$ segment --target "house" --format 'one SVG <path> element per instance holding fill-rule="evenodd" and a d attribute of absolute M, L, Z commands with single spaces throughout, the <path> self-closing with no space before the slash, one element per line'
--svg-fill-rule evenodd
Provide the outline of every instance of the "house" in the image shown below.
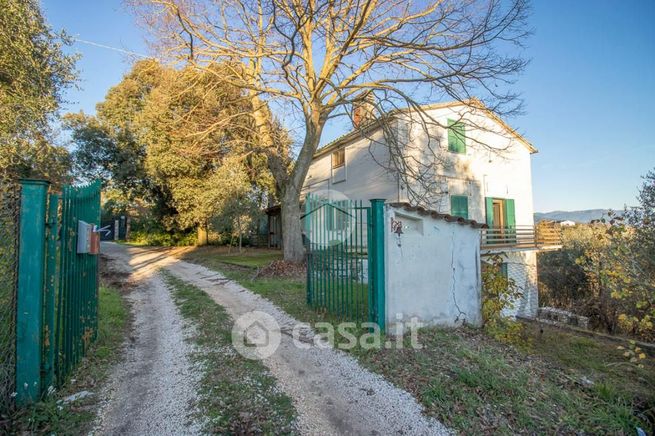
<path fill-rule="evenodd" d="M 400 146 L 411 146 L 413 152 L 418 154 L 430 147 L 434 155 L 426 158 L 441 160 L 434 175 L 436 196 L 430 200 L 412 198 L 412 193 L 421 190 L 415 186 L 406 186 L 403 180 L 390 164 L 390 148 L 386 144 L 383 131 L 373 122 L 367 127 L 362 125 L 318 150 L 310 167 L 303 193 L 311 193 L 336 191 L 352 199 L 366 199 L 379 198 L 392 202 L 418 204 L 439 212 L 487 224 L 489 228 L 481 231 L 481 251 L 482 261 L 495 254 L 503 255 L 504 271 L 522 289 L 523 297 L 514 307 L 512 314 L 535 317 L 538 307 L 536 254 L 538 250 L 556 246 L 556 241 L 550 245 L 539 239 L 533 220 L 533 206 L 531 156 L 538 151 L 534 146 L 494 114 L 482 106 L 453 102 L 426 106 L 424 110 L 434 122 L 426 128 L 413 118 L 412 113 L 400 111 L 395 117 L 395 133 Z"/>

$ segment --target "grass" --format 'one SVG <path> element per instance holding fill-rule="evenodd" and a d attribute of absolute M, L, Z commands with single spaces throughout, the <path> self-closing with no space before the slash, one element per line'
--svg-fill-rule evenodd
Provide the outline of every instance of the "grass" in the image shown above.
<path fill-rule="evenodd" d="M 450 330 L 432 328 L 420 330 L 419 337 L 423 350 L 374 350 L 357 355 L 363 364 L 415 395 L 430 415 L 459 430 L 476 433 L 601 433 L 624 434 L 634 433 L 636 425 L 652 432 L 652 418 L 642 415 L 644 409 L 655 406 L 653 365 L 641 370 L 625 363 L 613 346 L 555 330 L 545 329 L 543 334 L 532 332 L 533 344 L 529 350 L 519 350 L 496 342 L 479 330 L 469 329 Z M 577 346 L 581 340 L 587 344 L 582 352 Z M 574 364 L 571 356 L 579 354 Z"/>
<path fill-rule="evenodd" d="M 96 395 L 66 404 L 61 404 L 59 401 L 69 395 L 86 390 L 97 394 L 97 389 L 106 379 L 112 364 L 119 358 L 120 354 L 115 351 L 120 348 L 125 335 L 128 323 L 129 310 L 118 288 L 102 284 L 99 291 L 99 301 L 98 338 L 71 377 L 70 381 L 59 390 L 42 401 L 31 406 L 17 410 L 12 418 L 11 428 L 7 431 L 15 433 L 80 434 L 87 432 L 95 416 Z"/>
<path fill-rule="evenodd" d="M 228 314 L 203 291 L 164 272 L 164 278 L 173 291 L 174 299 L 184 317 L 196 325 L 191 337 L 197 348 L 192 359 L 202 367 L 200 387 L 199 413 L 205 421 L 205 431 L 214 434 L 292 434 L 297 433 L 295 425 L 296 413 L 290 398 L 278 389 L 274 378 L 260 361 L 248 360 L 236 352 L 232 345 L 231 331 L 233 322 Z"/>
<path fill-rule="evenodd" d="M 184 258 L 189 261 L 202 264 L 210 268 L 214 268 L 226 264 L 240 266 L 248 268 L 260 268 L 267 265 L 273 261 L 283 258 L 279 250 L 258 249 L 244 248 L 240 254 L 236 248 L 230 248 L 222 246 L 206 246 L 204 247 L 196 247 L 190 251 L 184 254 Z"/>
<path fill-rule="evenodd" d="M 202 265 L 213 270 L 219 271 L 228 278 L 237 282 L 246 288 L 263 296 L 274 302 L 292 316 L 301 321 L 309 323 L 336 321 L 334 317 L 325 312 L 310 310 L 306 303 L 306 284 L 304 279 L 293 278 L 255 277 L 256 269 L 267 265 L 273 260 L 277 260 L 281 258 L 280 250 L 273 250 L 251 249 L 241 255 L 249 261 L 235 263 L 232 255 L 228 253 L 225 247 L 202 247 L 180 254 L 183 260 Z"/>
<path fill-rule="evenodd" d="M 532 340 L 529 347 L 515 348 L 498 343 L 479 330 L 465 328 L 454 330 L 435 328 L 422 329 L 418 336 L 423 350 L 403 349 L 362 350 L 357 348 L 351 351 L 361 364 L 410 392 L 425 406 L 426 413 L 437 418 L 449 426 L 466 433 L 597 433 L 634 434 L 636 425 L 651 433 L 655 432 L 655 365 L 652 358 L 643 370 L 626 362 L 614 344 L 544 326 L 542 333 L 537 326 L 527 325 L 525 334 Z M 300 279 L 254 278 L 255 269 L 224 262 L 225 254 L 199 251 L 184 254 L 183 259 L 217 270 L 249 289 L 269 299 L 300 321 L 311 323 L 335 320 L 328 314 L 313 311 L 306 305 L 305 282 Z M 259 258 L 262 264 L 266 256 L 249 253 L 250 258 Z"/>

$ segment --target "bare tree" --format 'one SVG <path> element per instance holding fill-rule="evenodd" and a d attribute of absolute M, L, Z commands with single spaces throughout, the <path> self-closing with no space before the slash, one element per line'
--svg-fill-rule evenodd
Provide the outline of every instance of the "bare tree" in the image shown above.
<path fill-rule="evenodd" d="M 423 103 L 449 99 L 478 108 L 483 105 L 495 113 L 505 115 L 519 109 L 520 103 L 516 94 L 507 91 L 507 85 L 526 63 L 516 52 L 527 33 L 525 22 L 528 10 L 526 0 L 138 0 L 132 0 L 136 10 L 153 33 L 162 53 L 202 68 L 210 62 L 224 62 L 232 67 L 232 73 L 216 79 L 233 81 L 248 92 L 259 146 L 264 148 L 278 187 L 282 209 L 283 247 L 285 260 L 299 261 L 303 259 L 299 202 L 301 190 L 326 122 L 337 116 L 353 117 L 352 105 L 373 91 L 375 98 L 376 126 L 383 129 L 385 142 L 392 150 L 391 167 L 400 177 L 417 181 L 430 179 L 435 164 L 407 151 L 394 126 L 399 108 L 405 108 L 423 124 L 436 123 L 422 107 Z M 292 164 L 276 142 L 271 115 L 271 108 L 284 108 L 285 114 L 299 114 L 304 128 L 299 141 L 295 160 Z"/>

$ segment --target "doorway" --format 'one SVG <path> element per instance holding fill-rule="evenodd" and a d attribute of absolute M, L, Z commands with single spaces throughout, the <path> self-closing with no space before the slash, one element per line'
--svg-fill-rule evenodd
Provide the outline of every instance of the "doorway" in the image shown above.
<path fill-rule="evenodd" d="M 500 199 L 493 199 L 493 228 L 498 228 L 502 229 L 505 228 L 504 200 Z"/>

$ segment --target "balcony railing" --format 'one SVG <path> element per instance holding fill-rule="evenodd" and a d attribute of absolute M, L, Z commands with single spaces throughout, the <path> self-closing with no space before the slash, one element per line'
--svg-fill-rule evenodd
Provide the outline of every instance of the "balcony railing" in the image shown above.
<path fill-rule="evenodd" d="M 558 227 L 540 225 L 536 226 L 528 225 L 519 225 L 512 228 L 492 228 L 482 229 L 481 234 L 481 248 L 485 250 L 501 251 L 506 250 L 535 249 L 542 249 L 544 250 L 561 248 L 561 231 Z"/>

